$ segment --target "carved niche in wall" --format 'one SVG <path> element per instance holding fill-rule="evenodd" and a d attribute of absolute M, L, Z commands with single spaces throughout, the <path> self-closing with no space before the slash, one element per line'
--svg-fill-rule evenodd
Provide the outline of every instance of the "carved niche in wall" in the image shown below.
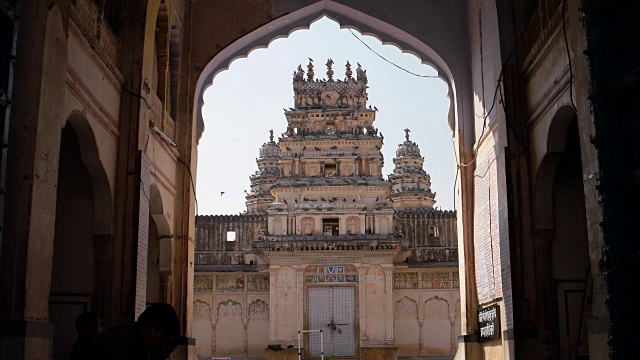
<path fill-rule="evenodd" d="M 269 307 L 268 303 L 260 299 L 256 299 L 249 304 L 248 309 L 248 314 L 251 320 L 269 320 Z"/>
<path fill-rule="evenodd" d="M 316 163 L 305 163 L 304 167 L 306 176 L 315 176 L 319 175 L 319 165 Z"/>
<path fill-rule="evenodd" d="M 348 176 L 353 175 L 353 173 L 354 167 L 352 163 L 348 162 L 342 162 L 340 166 L 340 172 L 342 176 Z"/>
<path fill-rule="evenodd" d="M 306 217 L 301 220 L 302 229 L 302 234 L 307 235 L 311 235 L 314 233 L 315 225 L 315 219 L 314 219 L 310 217 Z"/>
<path fill-rule="evenodd" d="M 361 233 L 360 219 L 356 216 L 352 216 L 347 218 L 347 233 L 352 235 Z"/>
<path fill-rule="evenodd" d="M 203 301 L 199 300 L 195 300 L 194 303 L 193 310 L 194 318 L 199 319 L 207 319 L 207 320 L 211 318 L 211 308 L 209 304 Z"/>

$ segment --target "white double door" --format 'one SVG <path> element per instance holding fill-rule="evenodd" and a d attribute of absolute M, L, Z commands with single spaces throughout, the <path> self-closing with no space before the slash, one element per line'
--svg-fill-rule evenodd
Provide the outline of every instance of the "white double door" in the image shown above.
<path fill-rule="evenodd" d="M 355 329 L 355 294 L 354 287 L 309 287 L 308 292 L 308 300 L 309 330 L 322 330 L 324 345 L 324 357 L 339 356 L 355 356 L 356 352 Z M 310 356 L 321 356 L 320 337 L 319 333 L 309 333 L 309 344 Z"/>

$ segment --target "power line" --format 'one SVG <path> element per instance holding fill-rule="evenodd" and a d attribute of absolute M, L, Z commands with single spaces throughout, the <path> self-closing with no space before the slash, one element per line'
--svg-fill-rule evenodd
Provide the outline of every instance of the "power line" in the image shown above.
<path fill-rule="evenodd" d="M 360 38 L 350 29 L 348 29 L 355 38 L 363 44 L 372 52 L 385 61 L 399 69 L 417 77 L 428 78 L 440 78 L 439 76 L 435 75 L 422 75 L 415 73 L 400 66 L 389 60 L 377 52 L 373 49 Z"/>

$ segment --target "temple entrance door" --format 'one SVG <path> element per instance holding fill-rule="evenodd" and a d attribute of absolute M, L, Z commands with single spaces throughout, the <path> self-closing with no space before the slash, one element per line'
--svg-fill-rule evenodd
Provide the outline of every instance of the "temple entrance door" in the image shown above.
<path fill-rule="evenodd" d="M 355 356 L 355 318 L 354 314 L 355 304 L 354 296 L 355 292 L 353 287 L 310 287 L 308 293 L 308 298 L 309 330 L 322 330 L 324 339 L 324 353 L 325 357 L 345 356 Z M 319 357 L 321 354 L 319 333 L 309 333 L 309 355 Z"/>

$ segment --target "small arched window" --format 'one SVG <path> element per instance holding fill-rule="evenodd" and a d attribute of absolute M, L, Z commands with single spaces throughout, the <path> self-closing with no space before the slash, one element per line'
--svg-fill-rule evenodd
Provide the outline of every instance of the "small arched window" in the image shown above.
<path fill-rule="evenodd" d="M 428 236 L 434 237 L 438 237 L 439 235 L 439 230 L 437 226 L 433 225 L 432 225 L 428 227 Z"/>

